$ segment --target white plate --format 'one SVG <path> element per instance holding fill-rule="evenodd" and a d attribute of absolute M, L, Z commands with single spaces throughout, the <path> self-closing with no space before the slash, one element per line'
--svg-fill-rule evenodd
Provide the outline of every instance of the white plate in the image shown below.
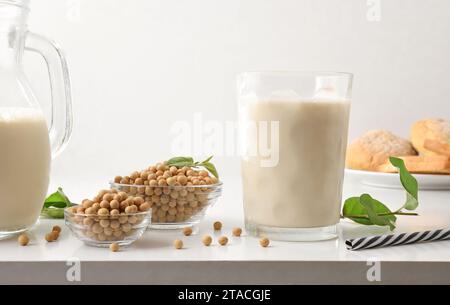
<path fill-rule="evenodd" d="M 401 184 L 399 179 L 399 175 L 395 173 L 390 173 L 374 172 L 358 170 L 349 169 L 345 169 L 345 175 L 350 179 L 358 181 L 362 184 L 375 187 L 390 188 L 403 188 Z M 412 175 L 417 179 L 419 186 L 421 190 L 450 190 L 450 175 L 417 174 Z"/>

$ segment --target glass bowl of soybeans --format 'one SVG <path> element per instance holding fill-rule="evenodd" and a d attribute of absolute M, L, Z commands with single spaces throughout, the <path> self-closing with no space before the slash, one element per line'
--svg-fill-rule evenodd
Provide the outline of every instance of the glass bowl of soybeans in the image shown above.
<path fill-rule="evenodd" d="M 128 194 L 137 197 L 141 197 L 145 202 L 149 204 L 152 211 L 152 220 L 149 225 L 149 229 L 163 230 L 172 229 L 181 229 L 185 227 L 194 226 L 203 220 L 209 208 L 213 206 L 222 193 L 222 182 L 218 182 L 210 185 L 195 185 L 185 186 L 179 185 L 155 186 L 145 185 L 125 184 L 111 182 L 111 188 Z"/>
<path fill-rule="evenodd" d="M 140 171 L 135 171 L 126 176 L 116 176 L 110 184 L 111 189 L 126 193 L 127 195 L 142 198 L 146 204 L 148 204 L 152 210 L 152 219 L 149 229 L 180 229 L 198 224 L 205 216 L 209 208 L 213 206 L 222 193 L 222 182 L 216 177 L 205 170 L 199 170 L 189 167 L 181 167 L 169 166 L 164 163 L 158 163 Z"/>
<path fill-rule="evenodd" d="M 109 247 L 112 243 L 116 243 L 121 246 L 128 246 L 140 238 L 146 230 L 151 221 L 151 208 L 129 212 L 122 211 L 120 214 L 113 213 L 107 209 L 101 208 L 96 211 L 90 211 L 91 208 L 85 208 L 80 204 L 65 209 L 65 223 L 76 237 L 89 246 L 102 247 Z"/>

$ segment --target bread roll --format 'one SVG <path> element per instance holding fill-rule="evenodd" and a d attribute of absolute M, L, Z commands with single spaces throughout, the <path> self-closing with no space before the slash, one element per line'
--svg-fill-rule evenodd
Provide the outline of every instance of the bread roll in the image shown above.
<path fill-rule="evenodd" d="M 381 130 L 372 130 L 359 137 L 348 146 L 346 158 L 346 168 L 373 171 L 377 171 L 381 165 L 388 161 L 389 156 L 403 156 L 416 155 L 416 152 L 409 141 L 396 136 L 389 131 Z"/>
<path fill-rule="evenodd" d="M 414 123 L 411 128 L 411 141 L 414 147 L 419 153 L 420 155 L 429 156 L 450 156 L 450 121 L 442 119 L 426 119 Z"/>
<path fill-rule="evenodd" d="M 450 174 L 450 157 L 444 156 L 404 156 L 406 157 L 399 157 L 405 161 L 405 165 L 409 172 L 413 173 L 428 174 Z M 379 166 L 378 171 L 387 172 L 397 172 L 397 168 L 396 168 L 388 161 L 383 164 Z"/>

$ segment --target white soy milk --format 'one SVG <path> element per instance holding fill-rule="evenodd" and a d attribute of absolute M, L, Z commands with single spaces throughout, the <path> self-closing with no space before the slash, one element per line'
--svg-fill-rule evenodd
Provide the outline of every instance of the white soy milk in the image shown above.
<path fill-rule="evenodd" d="M 41 111 L 30 108 L 0 108 L 0 231 L 11 231 L 23 229 L 34 224 L 37 220 L 44 202 L 48 187 L 51 156 L 47 125 Z"/>
<path fill-rule="evenodd" d="M 245 156 L 242 161 L 244 206 L 246 222 L 266 226 L 290 228 L 307 228 L 331 226 L 339 223 L 345 154 L 346 149 L 350 104 L 348 100 L 319 99 L 315 100 L 279 100 L 253 101 L 246 104 L 246 120 L 257 122 L 264 121 L 279 121 L 279 152 L 278 165 L 271 167 L 261 167 L 262 158 L 258 156 Z"/>

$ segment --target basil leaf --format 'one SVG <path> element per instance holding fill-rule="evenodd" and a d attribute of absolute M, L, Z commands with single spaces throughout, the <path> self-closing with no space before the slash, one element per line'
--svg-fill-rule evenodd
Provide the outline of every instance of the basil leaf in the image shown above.
<path fill-rule="evenodd" d="M 217 171 L 215 167 L 212 163 L 208 162 L 204 163 L 202 163 L 201 166 L 203 166 L 205 168 L 212 174 L 217 178 L 219 178 L 219 176 Z"/>
<path fill-rule="evenodd" d="M 390 157 L 389 159 L 392 165 L 398 168 L 401 182 L 407 193 L 406 196 L 406 201 L 403 207 L 408 210 L 415 210 L 418 206 L 418 184 L 416 179 L 410 174 L 405 165 L 403 160 L 399 158 L 394 157 Z"/>
<path fill-rule="evenodd" d="M 367 209 L 361 202 L 360 197 L 351 197 L 344 201 L 343 212 L 343 217 L 347 218 L 357 223 L 364 225 L 375 225 L 372 219 L 370 219 Z M 382 216 L 387 219 L 391 223 L 395 223 L 396 219 L 396 216 L 389 213 L 392 213 L 388 207 L 379 201 L 372 198 L 371 208 L 377 215 L 382 214 L 390 214 Z"/>

